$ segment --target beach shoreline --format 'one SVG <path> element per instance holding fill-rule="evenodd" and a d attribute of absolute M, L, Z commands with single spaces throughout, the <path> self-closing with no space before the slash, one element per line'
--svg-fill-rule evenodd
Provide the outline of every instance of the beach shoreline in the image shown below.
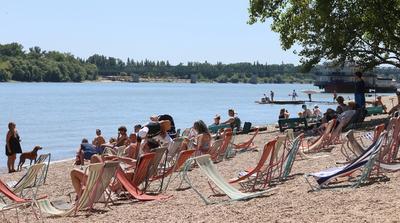
<path fill-rule="evenodd" d="M 375 222 L 390 222 L 399 218 L 395 208 L 400 204 L 399 185 L 400 176 L 398 172 L 384 174 L 390 178 L 390 181 L 377 182 L 354 189 L 346 187 L 339 189 L 329 189 L 311 193 L 309 186 L 303 178 L 303 174 L 319 171 L 327 168 L 337 166 L 336 162 L 344 159 L 340 151 L 340 145 L 335 145 L 331 152 L 319 153 L 324 157 L 308 160 L 296 160 L 293 167 L 291 177 L 286 181 L 273 186 L 277 188 L 272 195 L 247 201 L 223 203 L 215 205 L 205 205 L 201 199 L 190 188 L 179 192 L 174 189 L 180 184 L 179 180 L 173 181 L 165 194 L 173 196 L 169 199 L 164 201 L 138 202 L 132 200 L 120 199 L 115 200 L 116 205 L 106 208 L 101 204 L 96 204 L 95 208 L 100 211 L 90 213 L 81 210 L 76 217 L 47 218 L 46 221 L 57 222 L 70 222 L 71 220 L 79 222 L 107 222 L 111 221 L 128 222 L 136 221 L 141 222 L 185 222 L 258 221 L 263 220 L 285 222 L 341 222 L 345 221 L 358 222 L 370 221 Z M 67 200 L 66 194 L 73 191 L 69 173 L 74 168 L 72 159 L 51 162 L 46 185 L 39 187 L 39 194 L 47 194 L 50 200 Z M 215 164 L 225 179 L 229 179 L 236 176 L 242 170 L 255 165 L 259 156 L 259 152 L 247 152 L 238 154 L 232 159 Z M 189 173 L 195 185 L 204 193 L 211 195 L 207 180 L 197 167 Z M 266 142 L 281 134 L 276 131 L 266 131 L 261 133 L 254 139 L 259 151 Z M 15 180 L 22 176 L 22 172 L 0 175 L 3 181 Z M 247 141 L 251 135 L 237 135 L 235 142 Z M 356 135 L 365 134 L 366 130 L 357 130 Z M 210 199 L 226 199 L 226 197 L 210 197 Z M 11 211 L 6 216 L 12 215 Z"/>

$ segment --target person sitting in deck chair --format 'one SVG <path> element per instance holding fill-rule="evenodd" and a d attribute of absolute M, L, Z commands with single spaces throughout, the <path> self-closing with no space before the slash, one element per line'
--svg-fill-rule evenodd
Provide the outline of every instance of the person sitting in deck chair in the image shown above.
<path fill-rule="evenodd" d="M 193 124 L 193 128 L 197 133 L 197 135 L 195 139 L 196 155 L 199 155 L 206 154 L 210 148 L 212 138 L 210 133 L 206 125 L 202 120 L 198 120 Z"/>
<path fill-rule="evenodd" d="M 336 113 L 341 114 L 341 113 L 346 111 L 351 109 L 350 108 L 350 107 L 345 104 L 344 102 L 344 98 L 342 96 L 338 96 L 336 100 L 338 104 L 336 111 Z"/>
<path fill-rule="evenodd" d="M 223 124 L 228 124 L 230 125 L 232 129 L 235 129 L 239 131 L 240 130 L 241 122 L 241 121 L 233 109 L 229 109 L 228 111 L 229 119 L 222 123 Z"/>

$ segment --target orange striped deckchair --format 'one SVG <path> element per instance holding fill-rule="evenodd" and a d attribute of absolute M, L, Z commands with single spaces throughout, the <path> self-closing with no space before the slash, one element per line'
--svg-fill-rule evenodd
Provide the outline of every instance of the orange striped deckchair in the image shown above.
<path fill-rule="evenodd" d="M 237 144 L 233 144 L 233 145 L 236 150 L 245 151 L 250 150 L 256 148 L 256 147 L 253 142 L 255 138 L 258 134 L 259 133 L 259 129 L 257 128 L 253 134 L 253 135 L 248 141 L 241 143 Z"/>
<path fill-rule="evenodd" d="M 265 144 L 262 154 L 256 166 L 248 171 L 247 171 L 241 176 L 234 178 L 229 181 L 229 183 L 234 183 L 239 182 L 252 176 L 253 176 L 257 177 L 265 166 L 266 161 L 270 158 L 275 148 L 276 139 L 274 139 Z"/>

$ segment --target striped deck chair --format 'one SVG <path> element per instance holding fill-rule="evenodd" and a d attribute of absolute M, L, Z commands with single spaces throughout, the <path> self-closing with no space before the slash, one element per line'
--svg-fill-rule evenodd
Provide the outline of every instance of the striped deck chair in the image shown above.
<path fill-rule="evenodd" d="M 318 190 L 322 188 L 327 187 L 332 180 L 342 176 L 347 176 L 358 170 L 363 169 L 358 181 L 352 187 L 356 187 L 368 180 L 370 174 L 372 170 L 376 158 L 379 153 L 386 136 L 386 130 L 379 137 L 369 148 L 365 150 L 363 154 L 362 154 L 350 163 L 344 166 L 332 168 L 322 171 L 314 173 L 306 174 L 304 175 L 306 180 L 310 186 L 312 190 Z M 308 179 L 311 176 L 315 179 L 318 185 L 317 188 L 313 186 Z"/>
<path fill-rule="evenodd" d="M 195 152 L 196 151 L 194 149 L 186 150 L 182 151 L 179 153 L 175 162 L 173 165 L 163 172 L 156 176 L 151 179 L 152 181 L 162 179 L 168 176 L 169 176 L 168 180 L 164 187 L 163 189 L 161 184 L 161 186 L 162 190 L 166 191 L 168 187 L 170 182 L 174 180 L 174 179 L 181 174 L 179 174 L 172 179 L 173 175 L 173 173 L 179 171 L 180 169 L 185 163 Z"/>
<path fill-rule="evenodd" d="M 32 196 L 30 197 L 35 198 L 37 193 L 38 187 L 37 182 L 42 182 L 43 172 L 44 174 L 43 169 L 45 165 L 44 163 L 36 163 L 38 164 L 31 165 L 28 169 L 27 173 L 15 184 L 13 185 L 9 185 L 12 189 L 15 194 L 19 194 L 22 197 L 27 197 L 30 192 Z"/>
<path fill-rule="evenodd" d="M 161 200 L 169 198 L 169 196 L 159 195 L 148 195 L 146 194 L 138 188 L 138 186 L 134 184 L 131 180 L 128 179 L 126 175 L 123 171 L 122 169 L 118 169 L 116 174 L 116 178 L 117 178 L 119 182 L 126 191 L 134 198 L 140 201 L 146 201 Z"/>
<path fill-rule="evenodd" d="M 167 147 L 158 147 L 160 148 L 153 149 L 151 152 L 155 154 L 154 158 L 152 159 L 150 164 L 146 173 L 145 183 L 143 188 L 142 189 L 144 192 L 148 188 L 151 182 L 151 180 L 150 179 L 158 175 L 159 172 L 165 172 L 166 164 L 166 160 L 164 160 L 164 163 L 161 163 L 162 160 L 165 155 L 166 155 L 167 151 Z M 162 179 L 161 184 L 160 190 L 162 187 L 163 181 L 163 177 Z"/>
<path fill-rule="evenodd" d="M 45 163 L 45 167 L 43 168 L 44 174 L 40 182 L 36 182 L 36 185 L 41 185 L 45 184 L 47 178 L 48 170 L 50 165 L 51 159 L 51 153 L 46 153 L 48 154 L 41 154 L 36 161 L 36 163 Z"/>
<path fill-rule="evenodd" d="M 4 212 L 10 210 L 15 209 L 16 212 L 17 222 L 19 222 L 19 216 L 18 211 L 22 208 L 27 208 L 31 207 L 32 211 L 33 212 L 36 219 L 39 220 L 36 212 L 34 208 L 35 206 L 36 200 L 34 199 L 28 199 L 22 198 L 18 196 L 9 188 L 8 188 L 6 184 L 0 180 L 0 193 L 7 197 L 11 202 L 12 203 L 8 202 L 8 204 L 3 197 L 0 197 L 1 199 L 4 203 L 0 203 L 0 211 L 3 215 L 3 219 L 4 217 L 5 219 Z M 43 221 L 42 216 L 39 208 L 40 219 L 42 223 Z"/>
<path fill-rule="evenodd" d="M 233 134 L 232 129 L 228 128 L 229 129 L 224 130 L 223 137 L 223 142 L 219 149 L 218 150 L 216 156 L 213 156 L 212 159 L 215 162 L 219 162 L 223 161 L 223 160 L 226 156 L 228 151 L 228 147 L 231 140 L 233 136 Z"/>
<path fill-rule="evenodd" d="M 365 148 L 364 143 L 360 144 L 356 137 L 354 136 L 354 132 L 353 130 L 349 130 L 346 134 L 345 132 L 345 137 L 346 141 L 342 144 L 341 148 L 341 152 L 345 157 L 348 162 L 349 162 L 359 156 L 364 152 Z M 368 135 L 369 139 L 372 142 L 376 141 L 376 140 L 380 134 L 384 131 L 386 125 L 382 124 L 375 127 L 374 131 L 363 135 L 363 136 Z M 362 136 L 359 138 L 362 143 L 361 137 L 362 139 Z M 388 131 L 390 128 L 388 125 Z M 388 134 L 389 136 L 389 131 L 388 132 L 387 130 Z"/>
<path fill-rule="evenodd" d="M 180 137 L 173 139 L 173 142 L 169 144 L 168 149 L 167 159 L 167 163 L 169 163 L 173 161 L 173 160 L 180 151 L 181 146 L 185 139 L 184 137 Z"/>
<path fill-rule="evenodd" d="M 285 158 L 283 165 L 283 172 L 280 177 L 281 180 L 286 180 L 288 177 L 291 171 L 293 165 L 296 158 L 296 156 L 301 144 L 301 140 L 303 139 L 304 135 L 305 134 L 301 134 L 290 143 L 291 145 L 289 150 Z"/>
<path fill-rule="evenodd" d="M 263 150 L 262 154 L 256 166 L 248 171 L 243 172 L 239 174 L 239 177 L 234 178 L 229 181 L 229 183 L 234 183 L 242 181 L 251 177 L 254 178 L 258 178 L 262 171 L 263 167 L 265 167 L 266 163 L 268 159 L 271 159 L 271 155 L 272 155 L 275 148 L 275 145 L 277 141 L 278 140 L 274 139 L 265 144 Z M 254 186 L 253 189 L 254 191 Z"/>
<path fill-rule="evenodd" d="M 326 127 L 322 135 L 319 136 L 314 142 L 309 145 L 303 146 L 300 148 L 302 152 L 307 153 L 312 152 L 316 152 L 320 151 L 323 147 L 325 147 L 330 137 L 330 134 L 337 120 L 333 119 L 328 122 Z"/>
<path fill-rule="evenodd" d="M 258 171 L 257 174 L 253 174 L 248 176 L 246 180 L 240 180 L 239 184 L 244 190 L 249 191 L 253 191 L 264 188 L 270 183 L 273 178 L 274 173 L 279 173 L 281 171 L 282 158 L 284 154 L 286 136 L 279 136 L 274 140 L 269 142 L 264 146 L 270 147 L 271 152 L 264 164 Z M 245 171 L 248 172 L 252 172 L 252 168 Z M 243 176 L 245 172 L 242 172 Z M 279 177 L 279 174 L 278 175 L 275 177 Z M 267 144 L 272 143 L 269 145 Z"/>
<path fill-rule="evenodd" d="M 245 193 L 241 192 L 237 189 L 224 180 L 223 178 L 217 170 L 209 154 L 204 155 L 189 159 L 187 162 L 191 163 L 191 162 L 195 161 L 200 168 L 201 172 L 207 176 L 209 180 L 210 180 L 225 194 L 231 199 L 226 201 L 231 201 L 246 200 L 262 196 L 273 190 L 270 189 L 254 193 Z M 184 171 L 183 178 L 190 186 L 200 197 L 206 204 L 212 204 L 217 202 L 212 202 L 208 200 L 206 196 L 205 196 L 195 187 L 190 179 L 187 171 Z"/>
<path fill-rule="evenodd" d="M 212 144 L 210 148 L 207 153 L 212 157 L 217 157 L 218 155 L 218 151 L 219 149 L 222 145 L 224 140 L 222 139 L 217 139 L 219 140 L 215 140 Z M 196 151 L 196 156 L 200 155 L 200 152 L 198 151 Z"/>
<path fill-rule="evenodd" d="M 147 195 L 140 189 L 140 185 L 145 182 L 148 174 L 149 169 L 156 155 L 155 153 L 148 153 L 141 156 L 132 178 L 128 177 L 126 173 L 120 168 L 117 171 L 116 177 L 118 181 L 125 190 L 134 198 L 140 201 L 158 200 L 168 198 L 165 196 L 160 195 L 156 196 L 151 195 Z"/>
<path fill-rule="evenodd" d="M 49 199 L 44 199 L 36 202 L 41 211 L 47 213 L 51 215 L 59 216 L 63 216 L 76 215 L 78 211 L 86 208 L 90 208 L 96 200 L 94 198 L 97 194 L 96 187 L 98 187 L 104 168 L 104 163 L 94 163 L 96 164 L 91 164 L 86 168 L 85 172 L 87 176 L 86 184 L 84 189 L 82 193 L 74 205 L 68 210 L 63 210 L 59 209 L 52 205 Z"/>
<path fill-rule="evenodd" d="M 349 130 L 345 135 L 346 141 L 342 144 L 341 148 L 341 152 L 345 157 L 347 161 L 350 161 L 361 155 L 365 150 L 366 147 L 361 139 L 363 137 L 355 138 L 353 130 Z M 389 122 L 387 129 L 387 140 L 385 143 L 385 150 L 380 153 L 388 154 L 390 149 L 388 148 L 393 148 L 394 144 L 392 144 L 398 140 L 393 134 L 398 136 L 398 131 L 400 130 L 400 126 L 396 127 L 396 119 L 392 118 Z M 372 137 L 369 139 L 372 142 L 375 142 L 379 135 L 383 132 L 385 128 L 384 123 L 375 127 L 374 131 L 367 134 Z"/>
<path fill-rule="evenodd" d="M 254 132 L 252 137 L 247 141 L 242 143 L 234 144 L 233 143 L 234 149 L 241 151 L 239 152 L 242 152 L 255 149 L 256 147 L 253 142 L 255 138 L 258 134 L 259 133 L 259 129 L 257 127 L 256 130 Z"/>

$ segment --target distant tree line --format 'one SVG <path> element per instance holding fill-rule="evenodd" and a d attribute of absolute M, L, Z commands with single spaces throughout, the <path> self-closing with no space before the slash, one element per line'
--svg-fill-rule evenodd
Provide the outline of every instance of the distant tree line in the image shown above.
<path fill-rule="evenodd" d="M 181 63 L 174 66 L 167 61 L 155 61 L 145 60 L 137 61 L 128 58 L 126 62 L 116 58 L 95 54 L 87 59 L 87 62 L 95 64 L 98 69 L 99 75 L 137 74 L 141 77 L 152 78 L 170 78 L 189 79 L 192 74 L 197 75 L 198 81 L 213 81 L 221 83 L 232 82 L 230 83 L 248 82 L 254 74 L 257 76 L 259 82 L 270 83 L 299 82 L 311 82 L 313 77 L 312 73 L 300 73 L 298 67 L 291 64 L 283 64 L 279 65 L 273 64 L 262 64 L 258 62 L 250 63 L 241 63 L 225 64 L 219 63 L 215 64 L 194 62 L 189 62 L 185 65 Z"/>
<path fill-rule="evenodd" d="M 55 51 L 44 51 L 39 47 L 31 47 L 28 51 L 24 51 L 23 46 L 17 43 L 0 45 L 0 81 L 8 81 L 13 80 L 18 81 L 39 82 L 43 81 L 50 82 L 79 82 L 87 80 L 95 80 L 102 76 L 124 76 L 133 74 L 137 74 L 143 78 L 155 78 L 159 79 L 168 78 L 189 79 L 191 75 L 196 75 L 199 81 L 226 83 L 248 83 L 252 77 L 256 75 L 258 83 L 312 83 L 316 76 L 314 71 L 307 73 L 300 72 L 301 67 L 290 64 L 263 64 L 258 62 L 248 63 L 242 63 L 222 64 L 224 63 L 211 64 L 206 61 L 202 63 L 196 62 L 189 62 L 185 64 L 172 65 L 167 61 L 134 60 L 129 58 L 125 61 L 117 58 L 96 54 L 85 60 L 74 56 L 69 53 L 63 53 Z M 388 68 L 381 68 L 373 70 L 387 75 L 395 73 L 394 77 L 398 78 L 400 73 L 398 69 Z"/>
<path fill-rule="evenodd" d="M 87 62 L 68 53 L 62 53 L 55 51 L 42 51 L 40 47 L 35 47 L 29 48 L 28 52 L 23 51 L 23 46 L 17 43 L 0 45 L 0 81 L 7 81 L 11 80 L 33 82 L 80 82 L 86 80 L 93 80 L 97 79 L 98 70 L 96 65 Z"/>

